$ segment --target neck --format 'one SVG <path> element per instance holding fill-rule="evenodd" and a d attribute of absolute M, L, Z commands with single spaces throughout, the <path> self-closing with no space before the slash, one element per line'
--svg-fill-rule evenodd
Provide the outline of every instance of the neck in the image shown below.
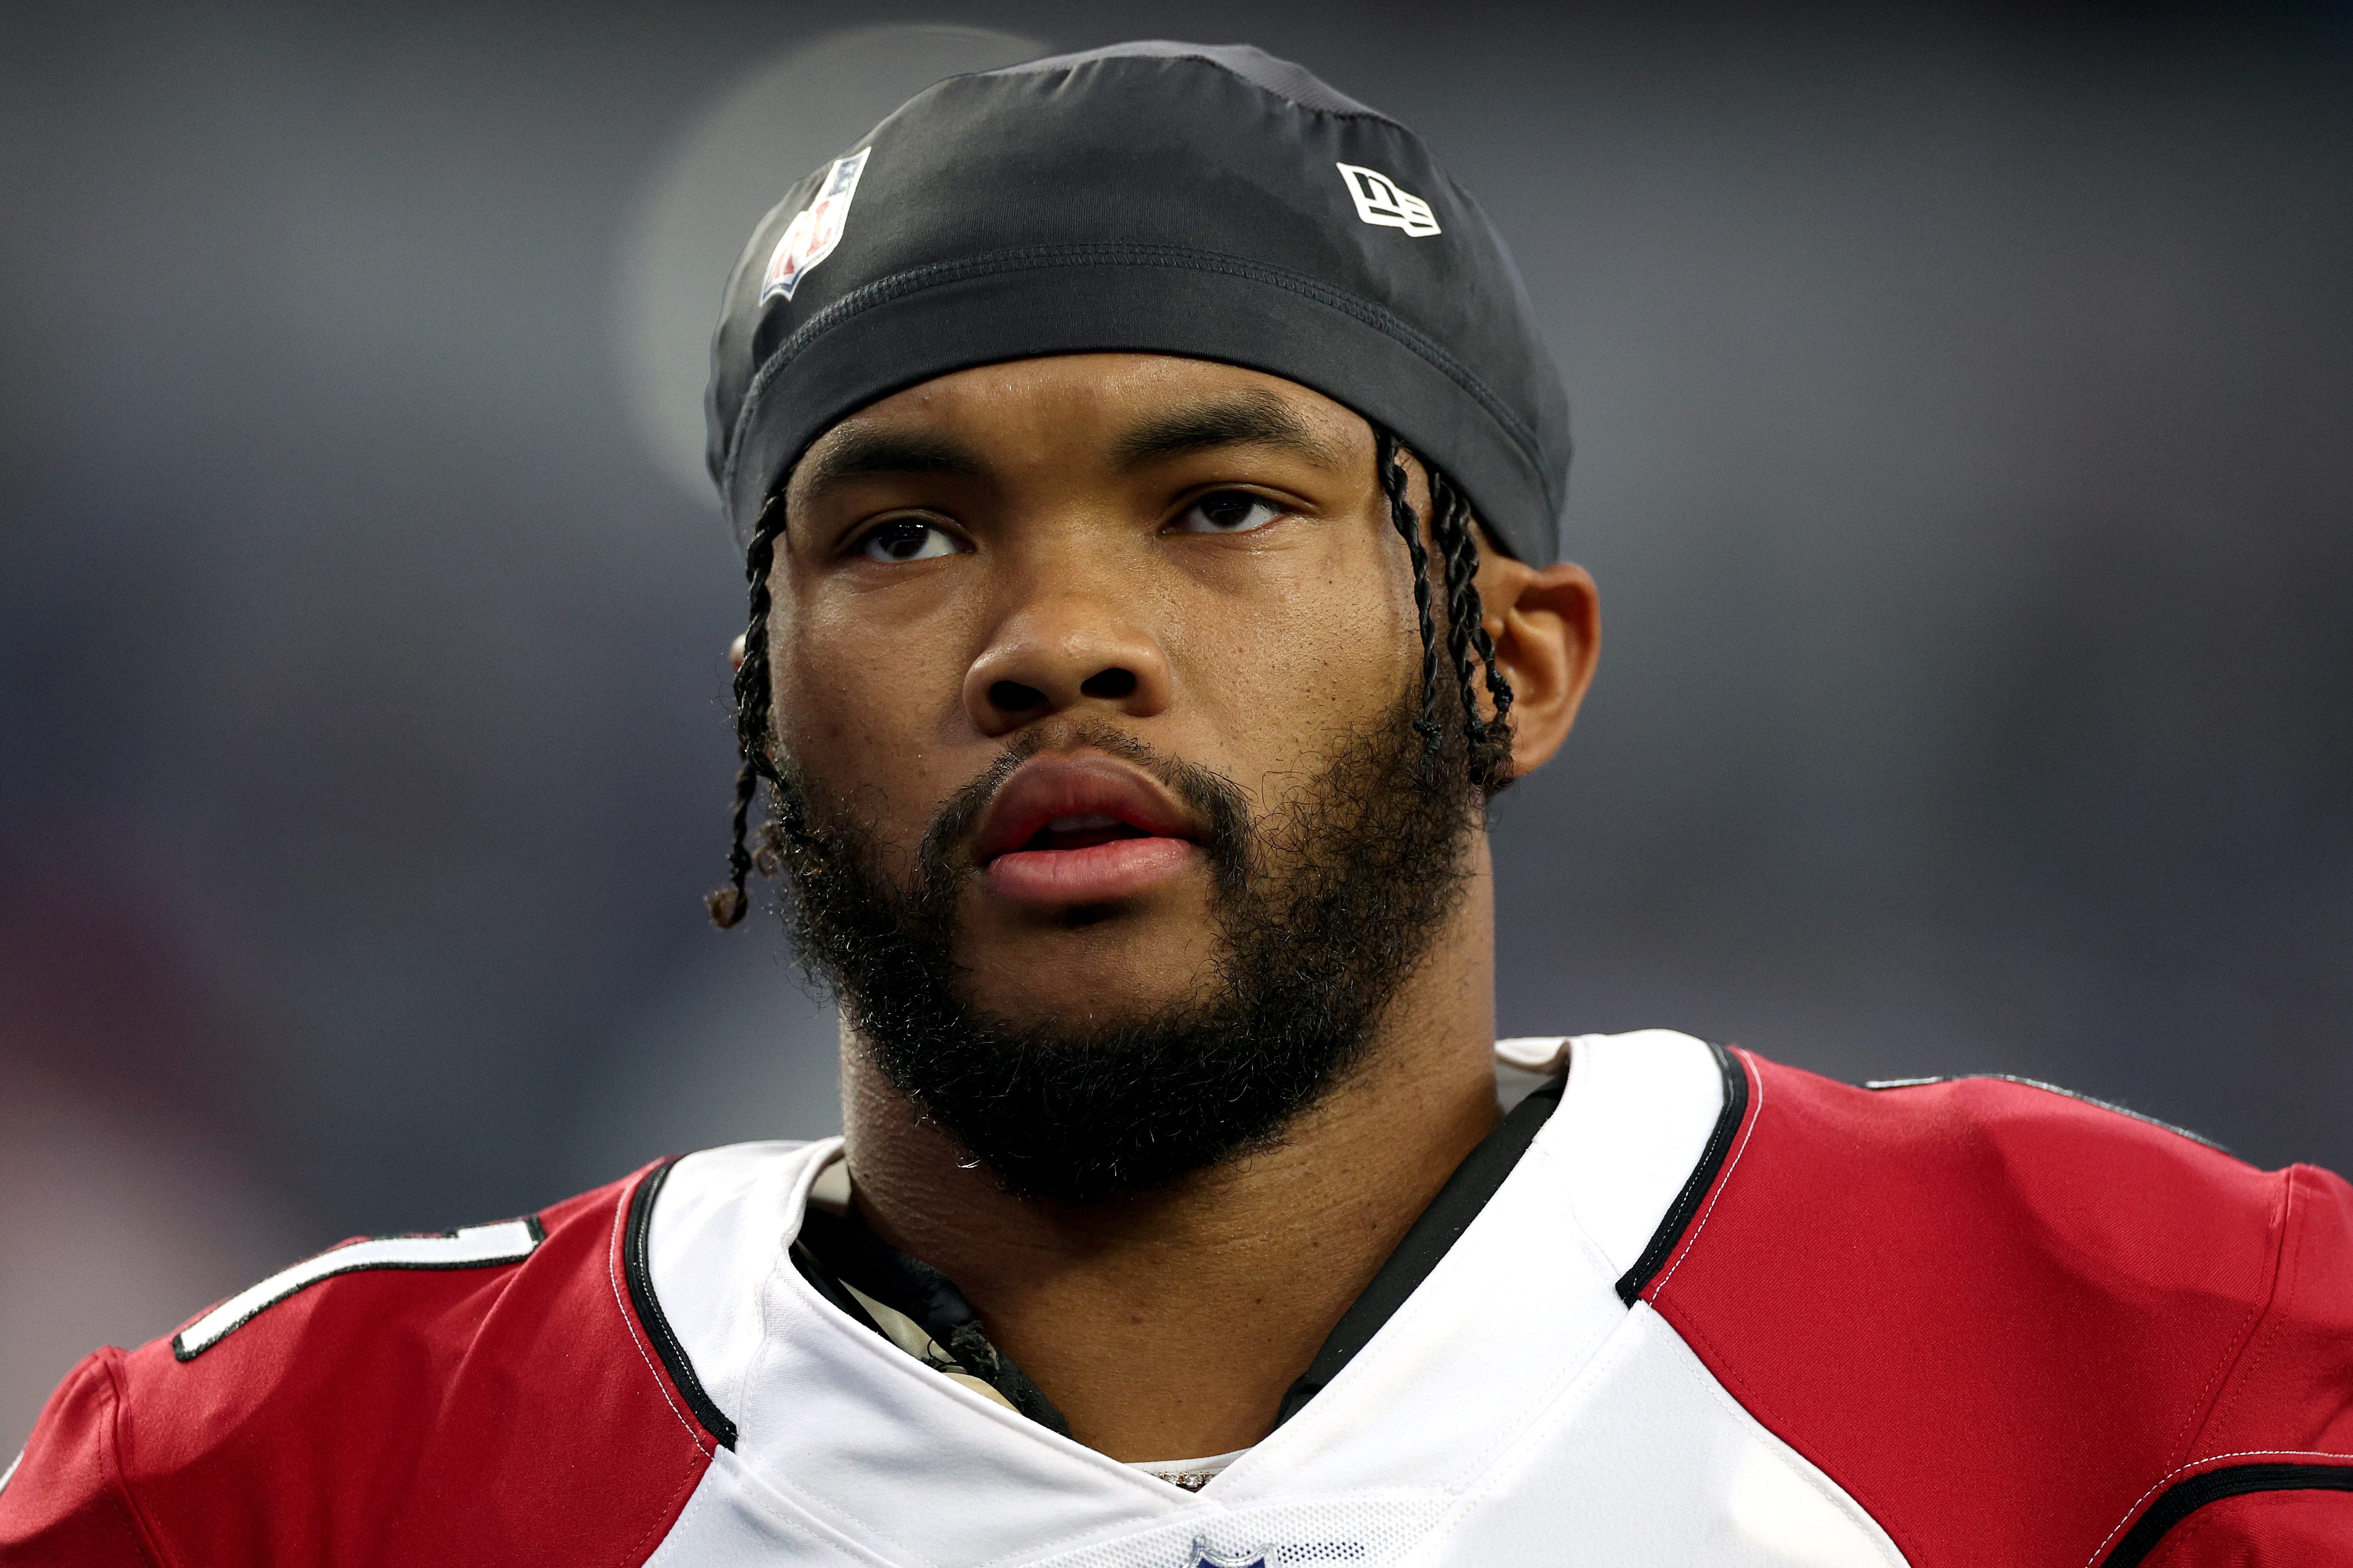
<path fill-rule="evenodd" d="M 1461 1159 L 1494 1126 L 1492 883 L 1482 837 L 1466 896 L 1384 1014 L 1359 1067 L 1286 1130 L 1277 1146 L 1187 1176 L 1148 1194 L 1080 1209 L 1008 1195 L 877 1071 L 854 1035 L 844 1040 L 844 1110 L 849 1155 L 860 1214 L 885 1240 L 947 1274 L 973 1302 L 991 1336 L 1065 1413 L 1075 1438 L 1121 1460 L 1202 1458 L 1252 1445 L 1268 1433 L 1283 1394 Z"/>

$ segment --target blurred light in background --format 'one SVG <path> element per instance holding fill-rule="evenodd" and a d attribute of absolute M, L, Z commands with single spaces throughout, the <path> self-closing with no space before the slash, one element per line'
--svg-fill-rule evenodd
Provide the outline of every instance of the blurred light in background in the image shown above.
<path fill-rule="evenodd" d="M 1599 687 L 1563 759 L 1504 799 L 1498 820 L 1501 1024 L 1509 1034 L 1674 1025 L 1846 1078 L 1995 1069 L 2047 1078 L 2199 1127 L 2262 1163 L 2353 1163 L 2353 34 L 2329 7 L 1519 8 L 1007 0 L 924 9 L 726 2 L 542 14 L 413 1 L 364 13 L 216 6 L 16 9 L 0 61 L 0 1448 L 80 1351 L 148 1338 L 288 1259 L 353 1233 L 445 1227 L 522 1212 L 686 1146 L 833 1128 L 833 1012 L 800 989 L 772 931 L 710 931 L 699 899 L 722 871 L 732 753 L 723 653 L 743 616 L 740 572 L 701 475 L 703 363 L 717 292 L 754 221 L 799 177 L 936 75 L 1138 36 L 1253 40 L 1420 129 L 1511 238 L 1573 394 L 1570 551 L 1600 578 L 1609 632 Z"/>
<path fill-rule="evenodd" d="M 681 136 L 642 196 L 624 237 L 617 311 L 632 413 L 656 462 L 675 477 L 691 501 L 718 512 L 705 458 L 703 397 L 722 287 L 760 218 L 781 199 L 797 174 L 778 184 L 780 171 L 806 172 L 843 153 L 907 99 L 948 76 L 996 68 L 1048 52 L 1039 40 L 979 28 L 917 24 L 863 26 L 834 33 L 786 50 L 744 75 Z"/>

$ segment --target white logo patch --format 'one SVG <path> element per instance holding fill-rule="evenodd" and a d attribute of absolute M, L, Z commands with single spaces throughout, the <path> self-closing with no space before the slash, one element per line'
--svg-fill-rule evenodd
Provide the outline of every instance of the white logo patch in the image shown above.
<path fill-rule="evenodd" d="M 1369 225 L 1398 227 L 1413 237 L 1426 237 L 1441 232 L 1429 202 L 1404 191 L 1390 178 L 1370 168 L 1339 163 L 1335 166 L 1342 174 L 1362 221 Z"/>
<path fill-rule="evenodd" d="M 811 203 L 795 216 L 776 247 L 764 275 L 759 305 L 779 295 L 790 300 L 801 279 L 831 254 L 840 240 L 860 176 L 871 151 L 869 147 L 833 163 Z"/>

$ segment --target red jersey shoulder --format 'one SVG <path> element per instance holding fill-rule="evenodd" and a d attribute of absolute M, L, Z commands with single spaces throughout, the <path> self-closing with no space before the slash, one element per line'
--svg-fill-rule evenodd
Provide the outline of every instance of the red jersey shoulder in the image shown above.
<path fill-rule="evenodd" d="M 270 1561 L 636 1563 L 659 1542 L 700 1479 L 716 1441 L 695 1420 L 627 1282 L 630 1217 L 648 1172 L 525 1218 L 441 1236 L 359 1239 L 304 1261 L 193 1320 L 175 1335 L 130 1352 L 104 1350 L 83 1363 L 53 1397 L 0 1501 L 0 1542 L 13 1561 L 195 1563 Z"/>
<path fill-rule="evenodd" d="M 1720 1168 L 1643 1294 L 1750 1413 L 1847 1488 L 1917 1564 L 1990 1561 L 2086 1563 L 2169 1484 L 2242 1452 L 2300 1453 L 2330 1466 L 2353 1447 L 2353 1189 L 2306 1166 L 2266 1173 L 2174 1128 L 2027 1080 L 1963 1078 L 1858 1089 L 1741 1053 L 1746 1093 Z"/>

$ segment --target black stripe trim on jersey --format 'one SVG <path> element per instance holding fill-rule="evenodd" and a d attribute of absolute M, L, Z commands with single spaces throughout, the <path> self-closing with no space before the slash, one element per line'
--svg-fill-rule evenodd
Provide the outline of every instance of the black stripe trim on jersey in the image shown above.
<path fill-rule="evenodd" d="M 736 1424 L 716 1406 L 702 1385 L 684 1348 L 666 1317 L 651 1286 L 649 1251 L 651 1221 L 658 1194 L 679 1157 L 674 1156 L 655 1167 L 640 1182 L 630 1201 L 623 1238 L 623 1267 L 632 1304 L 651 1344 L 695 1420 L 722 1446 L 733 1450 L 739 1437 Z"/>
<path fill-rule="evenodd" d="M 1534 1089 L 1467 1155 L 1395 1247 L 1369 1284 L 1336 1324 L 1305 1371 L 1290 1387 L 1279 1407 L 1275 1426 L 1287 1422 L 1341 1372 L 1417 1289 L 1490 1201 L 1559 1103 L 1567 1078 L 1562 1073 Z"/>
<path fill-rule="evenodd" d="M 2254 1492 L 2316 1489 L 2353 1490 L 2353 1465 L 2267 1463 L 2237 1466 L 2210 1470 L 2179 1482 L 2161 1494 L 2102 1562 L 2102 1568 L 2137 1568 L 2173 1528 L 2207 1504 Z"/>
<path fill-rule="evenodd" d="M 2135 1120 L 2185 1138 L 2235 1159 L 2239 1157 L 2228 1147 L 2182 1126 L 2132 1109 L 2042 1080 L 2012 1074 L 1966 1074 L 1869 1080 L 1861 1085 L 1867 1090 L 1881 1091 L 1964 1081 L 1989 1080 L 2018 1084 L 2052 1093 Z"/>
<path fill-rule="evenodd" d="M 1674 1250 L 1724 1166 L 1732 1143 L 1745 1116 L 1749 1098 L 1746 1072 L 1723 1044 L 1708 1041 L 1723 1079 L 1724 1097 L 1720 1111 L 1700 1159 L 1638 1259 L 1615 1284 L 1620 1300 L 1631 1306 Z"/>

